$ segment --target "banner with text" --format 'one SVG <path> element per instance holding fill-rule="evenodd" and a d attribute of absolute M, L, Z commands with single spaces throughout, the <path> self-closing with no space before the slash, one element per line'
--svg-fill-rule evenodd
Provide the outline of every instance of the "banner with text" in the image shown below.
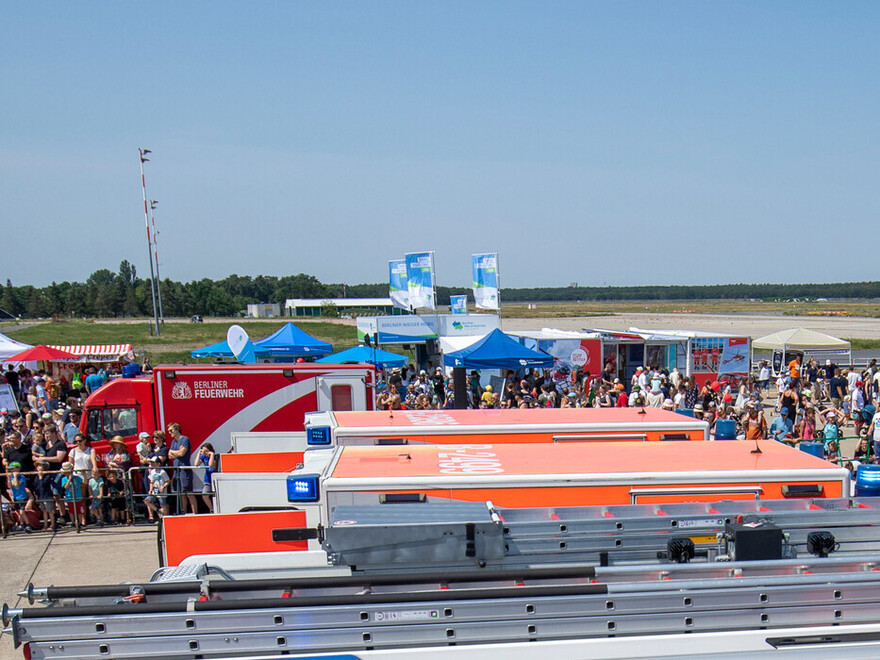
<path fill-rule="evenodd" d="M 498 270 L 498 253 L 472 254 L 473 288 L 476 309 L 491 309 L 496 310 L 500 308 Z"/>
<path fill-rule="evenodd" d="M 459 295 L 457 296 L 450 296 L 451 314 L 467 314 L 467 295 Z"/>
<path fill-rule="evenodd" d="M 409 298 L 409 294 L 407 282 L 407 268 L 405 260 L 393 260 L 389 262 L 389 296 L 394 306 L 398 308 L 408 310 L 410 309 Z"/>
<path fill-rule="evenodd" d="M 414 309 L 425 309 L 436 310 L 434 291 L 434 252 L 423 252 L 421 253 L 409 253 L 405 255 L 407 282 L 410 306 Z"/>

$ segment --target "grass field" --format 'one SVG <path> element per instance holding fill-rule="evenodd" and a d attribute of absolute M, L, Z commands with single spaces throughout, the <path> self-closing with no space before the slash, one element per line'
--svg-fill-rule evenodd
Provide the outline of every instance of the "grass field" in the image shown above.
<path fill-rule="evenodd" d="M 190 357 L 191 350 L 225 340 L 230 322 L 190 323 L 186 321 L 167 321 L 160 337 L 150 336 L 150 324 L 145 320 L 119 323 L 80 321 L 47 322 L 6 333 L 12 338 L 30 344 L 48 344 L 65 345 L 131 343 L 138 354 L 149 355 L 153 364 L 166 363 L 209 362 L 210 360 L 195 360 Z M 357 335 L 355 326 L 327 321 L 306 321 L 296 320 L 299 328 L 318 339 L 331 343 L 335 351 L 343 350 L 357 344 Z M 253 340 L 262 339 L 279 329 L 286 321 L 273 320 L 259 321 L 248 320 L 239 322 Z"/>
<path fill-rule="evenodd" d="M 196 362 L 190 356 L 191 350 L 223 340 L 230 324 L 236 322 L 243 326 L 254 341 L 268 336 L 287 321 L 278 319 L 262 320 L 206 319 L 205 323 L 190 323 L 185 319 L 166 321 L 161 337 L 151 337 L 149 319 L 126 319 L 122 320 L 64 321 L 40 322 L 32 326 L 10 331 L 16 322 L 0 323 L 0 331 L 28 344 L 48 343 L 65 345 L 82 344 L 131 343 L 138 354 L 149 355 L 154 364 L 165 362 Z M 742 300 L 632 301 L 539 303 L 531 310 L 526 303 L 504 304 L 502 312 L 503 318 L 564 318 L 602 316 L 638 312 L 682 314 L 682 324 L 686 325 L 687 314 L 743 314 L 822 315 L 827 312 L 844 312 L 853 317 L 880 318 L 880 305 L 863 302 L 785 303 Z M 311 320 L 295 319 L 296 324 L 314 337 L 332 343 L 335 352 L 357 344 L 356 330 L 352 321 Z M 854 350 L 880 349 L 880 339 L 851 339 Z"/>

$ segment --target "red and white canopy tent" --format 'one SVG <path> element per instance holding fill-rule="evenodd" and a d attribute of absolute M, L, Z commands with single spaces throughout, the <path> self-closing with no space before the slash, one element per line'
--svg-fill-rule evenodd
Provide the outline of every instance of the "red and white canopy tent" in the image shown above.
<path fill-rule="evenodd" d="M 111 345 L 52 345 L 49 347 L 57 349 L 73 354 L 78 357 L 77 362 L 110 362 L 133 361 L 134 357 L 131 344 L 113 344 Z"/>

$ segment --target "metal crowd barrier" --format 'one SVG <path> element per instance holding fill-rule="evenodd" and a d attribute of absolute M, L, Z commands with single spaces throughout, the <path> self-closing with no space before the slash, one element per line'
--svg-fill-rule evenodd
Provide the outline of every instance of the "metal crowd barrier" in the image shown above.
<path fill-rule="evenodd" d="M 157 469 L 163 469 L 169 476 L 170 480 L 169 489 L 165 492 L 169 504 L 173 501 L 176 513 L 182 512 L 183 496 L 192 495 L 198 497 L 203 494 L 201 490 L 183 491 L 180 487 L 180 475 L 182 471 L 206 473 L 208 468 L 204 466 L 163 466 Z M 136 493 L 134 488 L 129 487 L 127 491 L 130 495 L 129 506 L 133 521 L 140 502 L 142 505 L 149 493 L 149 487 L 145 475 L 151 466 L 140 465 L 129 468 L 126 476 L 129 486 L 137 481 L 143 491 Z"/>

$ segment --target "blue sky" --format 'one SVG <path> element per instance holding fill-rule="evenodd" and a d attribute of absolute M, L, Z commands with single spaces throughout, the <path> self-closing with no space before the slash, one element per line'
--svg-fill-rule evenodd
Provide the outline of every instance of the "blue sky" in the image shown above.
<path fill-rule="evenodd" d="M 147 169 L 148 197 L 156 199 L 162 276 L 184 281 L 239 275 L 311 273 L 325 282 L 384 282 L 388 261 L 411 251 L 435 250 L 439 285 L 469 285 L 471 253 L 498 251 L 503 286 L 678 284 L 876 280 L 875 259 L 860 245 L 873 239 L 879 210 L 880 4 L 869 2 L 651 2 L 441 2 L 254 2 L 60 2 L 7 4 L 0 27 L 0 205 L 4 252 L 0 276 L 18 285 L 84 279 L 93 271 L 127 259 L 148 275 L 137 147 L 154 151 Z"/>

